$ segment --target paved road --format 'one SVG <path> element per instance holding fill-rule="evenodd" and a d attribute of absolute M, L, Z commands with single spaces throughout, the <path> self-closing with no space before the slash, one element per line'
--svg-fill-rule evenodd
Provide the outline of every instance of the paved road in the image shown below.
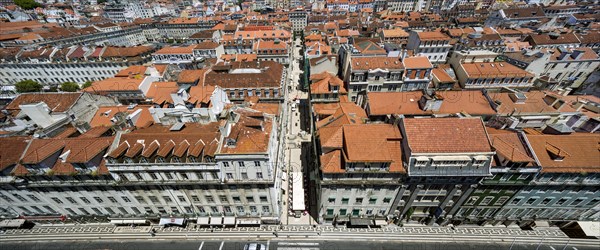
<path fill-rule="evenodd" d="M 522 250 L 526 249 L 555 250 L 566 249 L 571 250 L 598 249 L 594 247 L 583 247 L 579 246 L 575 247 L 558 244 L 551 245 L 545 244 L 541 244 L 538 249 L 538 244 L 517 244 L 511 245 L 511 242 L 503 243 L 464 243 L 442 242 L 394 242 L 354 241 L 281 241 L 272 240 L 268 241 L 251 241 L 261 243 L 268 246 L 270 250 L 363 250 L 367 249 L 372 250 L 431 250 L 462 250 L 479 249 L 494 250 L 507 249 Z M 163 250 L 167 249 L 190 250 L 241 250 L 248 241 L 212 241 L 190 240 L 155 240 L 149 241 L 143 240 L 135 240 L 131 241 L 79 241 L 25 242 L 0 243 L 0 250 L 13 250 L 30 249 L 53 250 L 105 249 L 116 250 Z"/>

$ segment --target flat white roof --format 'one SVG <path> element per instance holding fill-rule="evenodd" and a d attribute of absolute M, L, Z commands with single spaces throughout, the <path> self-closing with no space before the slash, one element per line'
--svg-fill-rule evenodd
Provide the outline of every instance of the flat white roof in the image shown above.
<path fill-rule="evenodd" d="M 599 222 L 587 221 L 578 221 L 577 223 L 585 234 L 585 235 L 589 237 L 593 237 L 600 238 L 600 224 Z"/>
<path fill-rule="evenodd" d="M 305 206 L 303 182 L 303 176 L 301 172 L 292 172 L 292 180 L 291 178 L 292 184 L 292 210 L 296 211 L 300 210 L 303 211 L 305 210 Z"/>

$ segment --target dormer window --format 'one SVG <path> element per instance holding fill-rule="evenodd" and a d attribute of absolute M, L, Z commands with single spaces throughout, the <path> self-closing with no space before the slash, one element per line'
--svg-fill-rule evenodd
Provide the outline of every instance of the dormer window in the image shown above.
<path fill-rule="evenodd" d="M 160 156 L 156 158 L 156 162 L 159 163 L 164 163 L 165 162 L 165 158 L 164 157 L 160 157 Z"/>
<path fill-rule="evenodd" d="M 195 163 L 197 162 L 197 158 L 193 156 L 190 156 L 189 159 L 190 162 Z"/>
<path fill-rule="evenodd" d="M 140 163 L 148 163 L 148 161 L 146 157 L 141 157 L 140 159 Z"/>
<path fill-rule="evenodd" d="M 125 157 L 124 160 L 125 163 L 133 163 L 133 160 L 131 158 L 127 157 Z"/>
<path fill-rule="evenodd" d="M 549 143 L 546 143 L 546 150 L 551 159 L 555 161 L 561 161 L 566 157 L 570 155 L 565 151 L 558 147 Z"/>
<path fill-rule="evenodd" d="M 181 159 L 178 157 L 172 157 L 172 162 L 177 163 L 181 163 Z"/>

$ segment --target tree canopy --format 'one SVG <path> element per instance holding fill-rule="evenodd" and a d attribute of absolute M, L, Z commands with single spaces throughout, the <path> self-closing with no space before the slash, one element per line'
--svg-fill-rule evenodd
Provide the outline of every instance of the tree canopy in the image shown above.
<path fill-rule="evenodd" d="M 62 91 L 69 92 L 75 92 L 79 90 L 80 88 L 78 84 L 73 82 L 65 82 L 61 84 L 60 88 Z"/>
<path fill-rule="evenodd" d="M 88 87 L 92 86 L 92 82 L 90 81 L 86 81 L 82 86 L 81 88 L 84 89 Z"/>
<path fill-rule="evenodd" d="M 42 90 L 43 86 L 35 81 L 31 80 L 22 80 L 24 81 L 17 82 L 15 85 L 16 90 L 20 93 L 33 92 L 39 92 Z"/>
<path fill-rule="evenodd" d="M 33 0 L 14 0 L 14 3 L 23 9 L 28 10 L 34 9 L 35 8 L 43 6 Z"/>

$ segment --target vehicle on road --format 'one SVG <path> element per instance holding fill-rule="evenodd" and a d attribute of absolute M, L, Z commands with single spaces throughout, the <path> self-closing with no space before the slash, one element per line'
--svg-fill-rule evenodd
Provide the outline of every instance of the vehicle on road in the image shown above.
<path fill-rule="evenodd" d="M 244 246 L 244 250 L 265 250 L 266 248 L 267 247 L 263 244 L 257 243 L 249 243 Z"/>

